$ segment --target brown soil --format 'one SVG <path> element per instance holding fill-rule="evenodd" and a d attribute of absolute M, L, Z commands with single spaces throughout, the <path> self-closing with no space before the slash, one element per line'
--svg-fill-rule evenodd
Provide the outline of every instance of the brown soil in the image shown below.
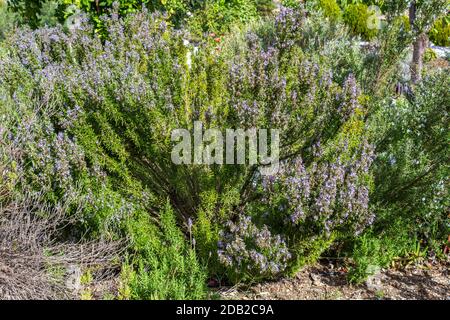
<path fill-rule="evenodd" d="M 327 265 L 319 264 L 305 269 L 298 273 L 296 277 L 256 285 L 246 289 L 234 287 L 220 289 L 219 293 L 222 299 L 255 300 L 263 299 L 268 300 L 349 300 L 373 299 L 402 300 L 408 299 L 419 300 L 450 300 L 450 272 L 448 263 L 411 267 L 400 270 L 393 269 L 380 271 L 377 275 L 370 277 L 365 283 L 357 285 L 348 284 L 346 270 L 342 268 L 336 268 L 331 264 Z"/>

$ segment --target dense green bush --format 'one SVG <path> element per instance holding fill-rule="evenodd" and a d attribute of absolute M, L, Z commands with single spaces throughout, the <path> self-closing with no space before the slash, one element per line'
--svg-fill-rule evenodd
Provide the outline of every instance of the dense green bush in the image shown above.
<path fill-rule="evenodd" d="M 430 40 L 435 44 L 439 46 L 450 46 L 450 15 L 447 15 L 447 16 L 437 20 L 434 24 L 429 34 Z"/>
<path fill-rule="evenodd" d="M 32 28 L 37 28 L 43 26 L 54 26 L 58 23 L 64 23 L 69 24 L 78 19 L 81 15 L 85 14 L 95 23 L 97 32 L 104 36 L 107 34 L 101 18 L 105 14 L 109 14 L 114 8 L 121 17 L 139 11 L 144 7 L 151 12 L 162 12 L 165 16 L 166 22 L 178 28 L 187 26 L 195 35 L 200 36 L 205 32 L 223 33 L 229 31 L 232 26 L 240 25 L 247 22 L 272 13 L 276 6 L 272 0 L 212 0 L 200 1 L 178 0 L 136 0 L 116 1 L 112 0 L 104 1 L 78 0 L 48 0 L 44 1 L 32 0 L 12 0 L 8 5 L 8 11 L 16 13 L 17 22 L 28 25 Z M 2 5 L 2 11 L 6 7 L 6 3 Z"/>
<path fill-rule="evenodd" d="M 33 28 L 44 26 L 53 26 L 64 21 L 64 11 L 66 7 L 63 0 L 47 0 L 43 1 L 35 0 L 12 0 L 7 2 L 9 11 L 16 13 L 21 24 L 25 24 Z"/>
<path fill-rule="evenodd" d="M 240 216 L 243 209 L 260 230 L 270 230 L 275 238 L 286 228 L 293 231 L 287 234 L 286 245 L 295 253 L 289 267 L 295 269 L 309 256 L 316 256 L 318 252 L 309 252 L 310 240 L 316 239 L 327 228 L 326 239 L 334 232 L 355 232 L 371 222 L 371 215 L 367 210 L 368 177 L 366 170 L 368 165 L 361 128 L 364 109 L 359 103 L 359 92 L 354 78 L 350 75 L 344 84 L 335 83 L 329 69 L 316 64 L 299 54 L 302 34 L 298 32 L 304 22 L 304 14 L 284 9 L 273 24 L 273 34 L 262 36 L 249 31 L 245 36 L 245 45 L 237 50 L 224 48 L 224 54 L 211 55 L 209 44 L 201 45 L 191 61 L 187 60 L 189 47 L 184 46 L 182 35 L 166 26 L 160 16 L 141 12 L 124 19 L 114 16 L 102 19 L 110 37 L 104 43 L 92 34 L 92 29 L 83 22 L 79 29 L 66 34 L 59 28 L 19 32 L 6 41 L 12 49 L 2 62 L 1 77 L 6 89 L 31 106 L 41 103 L 55 110 L 47 120 L 58 150 L 60 144 L 71 146 L 67 151 L 73 152 L 79 148 L 80 160 L 63 164 L 64 171 L 53 177 L 52 166 L 47 164 L 49 197 L 56 198 L 67 193 L 66 189 L 84 180 L 90 186 L 103 180 L 106 190 L 93 187 L 95 201 L 121 201 L 122 197 L 133 199 L 131 218 L 146 210 L 155 218 L 168 196 L 180 223 L 185 225 L 189 218 L 196 222 L 199 208 L 208 207 L 198 195 L 212 192 L 216 193 L 210 220 L 212 232 L 218 232 L 226 222 Z M 285 161 L 304 162 L 311 192 L 281 211 L 277 209 L 286 199 L 274 193 L 274 198 L 262 202 L 262 185 L 267 183 L 258 178 L 258 167 L 249 164 L 237 166 L 177 166 L 170 162 L 171 143 L 170 131 L 179 127 L 191 128 L 195 120 L 202 120 L 206 127 L 230 128 L 258 126 L 280 129 L 284 145 L 280 155 Z M 112 207 L 104 211 L 93 204 L 92 213 L 87 213 L 87 228 L 98 228 L 106 221 L 117 221 L 119 230 L 123 230 L 123 216 Z M 284 173 L 273 177 L 274 188 L 291 189 L 289 175 L 298 174 L 287 169 Z M 359 209 L 354 218 L 339 215 L 341 206 L 351 206 Z M 352 172 L 351 176 L 329 182 L 335 170 Z M 40 161 L 31 161 L 26 167 L 31 172 L 42 172 Z M 218 254 L 200 250 L 202 261 L 218 258 Z M 90 178 L 89 171 L 106 173 L 106 177 Z M 292 220 L 298 210 L 304 210 L 306 215 Z M 203 238 L 217 239 L 206 230 Z M 311 148 L 320 143 L 321 147 L 313 153 Z M 16 95 L 26 86 L 26 94 Z M 346 196 L 345 192 L 353 192 L 356 196 Z M 50 159 L 59 159 L 55 153 Z M 269 48 L 264 43 L 274 43 Z M 279 221 L 271 226 L 270 221 Z"/>
<path fill-rule="evenodd" d="M 449 83 L 449 79 L 445 70 L 430 74 L 425 78 L 422 84 L 417 87 L 413 97 L 409 100 L 401 99 L 395 100 L 380 109 L 380 114 L 373 118 L 380 122 L 372 128 L 376 131 L 378 156 L 375 167 L 377 191 L 372 198 L 380 207 L 385 204 L 400 211 L 393 214 L 410 219 L 409 225 L 415 227 L 419 239 L 440 239 L 444 241 L 448 230 L 446 224 L 446 208 L 448 204 L 446 183 L 448 183 L 448 147 L 445 142 L 447 134 L 449 95 L 446 89 Z"/>
<path fill-rule="evenodd" d="M 122 16 L 139 11 L 143 7 L 147 8 L 150 12 L 163 12 L 170 23 L 177 27 L 188 25 L 192 32 L 200 35 L 204 32 L 214 32 L 216 33 L 228 31 L 231 25 L 247 22 L 259 16 L 270 13 L 274 8 L 274 4 L 272 0 L 213 0 L 199 1 L 177 0 L 159 0 L 155 1 L 143 0 L 118 1 L 116 11 Z M 64 0 L 65 6 L 73 6 L 89 14 L 97 24 L 98 28 L 102 31 L 101 15 L 107 13 L 113 8 L 115 1 L 112 0 L 97 2 L 86 0 Z"/>
<path fill-rule="evenodd" d="M 73 63 L 78 55 L 86 51 L 76 51 L 70 56 L 63 56 L 70 51 L 67 46 L 72 40 L 83 46 L 73 33 L 67 34 L 59 27 L 51 29 L 39 29 L 33 32 L 24 30 L 4 42 L 14 41 L 18 44 L 28 42 L 29 47 L 21 47 L 22 60 L 15 60 L 17 52 L 10 56 L 2 55 L 0 70 L 1 77 L 0 112 L 2 118 L 0 152 L 1 183 L 18 202 L 24 194 L 42 199 L 41 206 L 59 207 L 60 203 L 65 203 L 64 213 L 69 218 L 77 211 L 76 222 L 67 230 L 67 237 L 73 240 L 80 239 L 87 240 L 101 238 L 111 239 L 130 238 L 129 254 L 141 286 L 135 287 L 132 279 L 123 286 L 132 288 L 130 298 L 186 298 L 201 297 L 205 292 L 205 277 L 203 269 L 195 273 L 196 257 L 192 250 L 182 250 L 176 243 L 171 247 L 162 244 L 168 235 L 172 238 L 182 233 L 171 220 L 169 208 L 161 214 L 167 218 L 160 220 L 150 219 L 149 212 L 159 213 L 150 209 L 152 195 L 124 171 L 118 178 L 107 174 L 104 160 L 114 169 L 117 164 L 106 159 L 97 159 L 88 145 L 86 149 L 81 147 L 82 135 L 78 135 L 75 126 L 83 120 L 80 105 L 70 105 L 61 92 L 62 76 L 62 57 Z M 173 279 L 169 288 L 156 281 L 167 281 L 178 267 L 175 263 L 184 261 L 189 272 Z M 148 265 L 150 260 L 158 277 L 144 284 L 142 266 Z M 83 34 L 94 44 L 101 44 L 90 28 Z M 153 292 L 157 286 L 165 291 Z M 91 147 L 96 147 L 95 140 L 91 140 Z M 7 199 L 0 198 L 2 206 Z M 87 139 L 92 132 L 87 129 Z M 187 292 L 187 283 L 192 283 Z M 18 61 L 24 68 L 18 68 Z M 157 258 L 158 264 L 153 265 Z"/>
<path fill-rule="evenodd" d="M 341 10 L 339 6 L 336 1 L 337 0 L 319 0 L 318 3 L 319 8 L 323 11 L 324 15 L 334 21 L 339 19 L 341 16 Z"/>
<path fill-rule="evenodd" d="M 437 58 L 437 54 L 436 53 L 433 49 L 429 48 L 428 47 L 425 51 L 424 56 L 424 62 L 430 62 L 436 59 Z"/>
<path fill-rule="evenodd" d="M 197 260 L 195 250 L 195 243 L 185 241 L 185 237 L 176 224 L 174 213 L 169 204 L 159 215 L 159 230 L 145 228 L 139 232 L 130 232 L 139 235 L 136 241 L 132 241 L 141 254 L 134 263 L 124 265 L 121 277 L 121 285 L 118 296 L 123 299 L 143 299 L 154 300 L 169 299 L 173 300 L 188 299 L 193 300 L 206 298 L 206 289 L 207 271 Z M 142 228 L 142 223 L 132 223 L 137 228 Z M 133 269 L 133 265 L 138 265 L 137 271 Z"/>
<path fill-rule="evenodd" d="M 9 11 L 7 5 L 4 3 L 0 3 L 0 41 L 4 39 L 7 32 L 8 33 L 16 25 L 19 19 L 17 14 L 13 13 Z"/>
<path fill-rule="evenodd" d="M 348 281 L 355 283 L 359 283 L 376 274 L 383 268 L 390 268 L 395 262 L 403 266 L 412 263 L 416 263 L 423 262 L 427 252 L 423 249 L 419 240 L 413 237 L 405 231 L 405 227 L 400 220 L 391 221 L 392 225 L 385 230 L 374 233 L 370 231 L 357 238 L 352 248 L 351 256 L 352 262 L 348 275 Z"/>
<path fill-rule="evenodd" d="M 258 10 L 257 1 L 236 0 L 228 1 L 207 0 L 199 8 L 186 18 L 188 27 L 193 34 L 200 36 L 205 32 L 222 33 L 229 31 L 230 27 L 233 25 L 240 25 L 254 19 L 258 16 Z"/>
<path fill-rule="evenodd" d="M 369 28 L 369 18 L 374 14 L 365 4 L 360 3 L 358 4 L 352 4 L 347 6 L 344 11 L 343 18 L 345 22 L 353 33 L 359 35 L 368 40 L 373 39 L 376 35 L 378 30 L 374 28 Z"/>
<path fill-rule="evenodd" d="M 301 7 L 302 6 L 302 2 L 298 0 L 281 0 L 281 3 L 284 7 L 293 9 L 297 9 Z"/>
<path fill-rule="evenodd" d="M 119 296 L 124 299 L 141 298 L 199 299 L 206 297 L 205 282 L 208 277 L 238 282 L 254 282 L 294 273 L 301 267 L 315 261 L 336 242 L 344 243 L 353 258 L 352 280 L 357 281 L 370 274 L 372 266 L 386 266 L 394 259 L 426 247 L 437 253 L 448 230 L 447 208 L 448 148 L 445 144 L 448 124 L 448 110 L 442 111 L 449 103 L 447 70 L 429 74 L 421 84 L 406 91 L 406 96 L 392 97 L 394 84 L 399 81 L 398 64 L 412 39 L 398 16 L 379 35 L 380 39 L 373 48 L 362 49 L 341 23 L 324 18 L 320 13 L 282 8 L 276 18 L 255 22 L 220 37 L 202 34 L 219 26 L 205 26 L 206 21 L 195 13 L 187 28 L 177 29 L 169 11 L 162 15 L 130 5 L 130 14 L 124 2 L 107 15 L 96 15 L 95 24 L 79 11 L 69 25 L 18 30 L 6 36 L 0 51 L 1 181 L 15 195 L 45 193 L 45 205 L 56 206 L 63 201 L 68 204 L 67 216 L 79 211 L 80 216 L 66 234 L 73 238 L 129 238 L 128 260 L 123 266 Z M 280 130 L 280 170 L 268 176 L 261 174 L 265 165 L 250 163 L 248 154 L 241 165 L 174 164 L 171 159 L 173 129 L 184 129 L 192 132 L 200 120 L 204 128 L 233 129 L 267 128 Z M 242 12 L 253 15 L 256 7 L 245 1 L 206 3 L 202 14 L 221 14 L 230 24 L 240 20 Z M 352 18 L 360 18 L 361 5 L 350 5 Z M 100 25 L 103 32 L 101 38 L 95 33 Z M 227 12 L 222 12 L 218 4 L 227 5 Z"/>
<path fill-rule="evenodd" d="M 424 257 L 426 253 L 436 256 L 441 255 L 450 230 L 448 211 L 448 185 L 449 169 L 447 160 L 449 151 L 446 141 L 448 122 L 448 107 L 450 100 L 448 92 L 449 79 L 444 70 L 429 74 L 410 99 L 401 98 L 394 100 L 387 99 L 381 104 L 380 108 L 372 118 L 371 129 L 378 156 L 374 164 L 375 188 L 371 197 L 372 207 L 377 213 L 377 220 L 368 234 L 355 245 L 354 254 L 356 266 L 352 274 L 353 280 L 364 279 L 366 264 L 384 267 L 396 258 L 400 258 L 413 261 Z"/>

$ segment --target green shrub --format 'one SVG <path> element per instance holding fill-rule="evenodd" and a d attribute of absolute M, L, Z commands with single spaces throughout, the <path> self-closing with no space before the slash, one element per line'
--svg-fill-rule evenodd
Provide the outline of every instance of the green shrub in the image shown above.
<path fill-rule="evenodd" d="M 375 14 L 364 4 L 360 3 L 361 4 L 354 4 L 348 5 L 345 9 L 343 16 L 344 21 L 349 27 L 352 32 L 357 35 L 361 35 L 364 39 L 370 40 L 374 38 L 377 34 L 378 30 L 374 28 L 369 28 L 369 18 Z"/>
<path fill-rule="evenodd" d="M 408 100 L 403 98 L 392 101 L 384 101 L 380 108 L 374 116 L 370 125 L 378 152 L 374 167 L 375 181 L 375 188 L 371 198 L 372 204 L 378 212 L 378 217 L 374 227 L 377 232 L 390 229 L 392 225 L 398 226 L 410 239 L 419 239 L 422 246 L 438 255 L 442 252 L 442 247 L 446 242 L 449 233 L 448 200 L 448 189 L 447 187 L 449 170 L 447 161 L 449 149 L 446 143 L 448 116 L 449 95 L 446 89 L 449 83 L 446 69 L 426 75 L 414 93 L 414 98 Z"/>
<path fill-rule="evenodd" d="M 178 0 L 151 1 L 147 0 L 138 0 L 116 1 L 112 0 L 96 2 L 87 0 L 64 0 L 65 7 L 73 6 L 89 14 L 96 23 L 98 31 L 104 32 L 101 16 L 108 13 L 114 9 L 122 16 L 140 11 L 143 6 L 150 12 L 163 12 L 168 22 L 177 27 L 188 25 L 192 32 L 200 36 L 204 32 L 222 33 L 228 31 L 232 25 L 237 25 L 241 23 L 247 22 L 261 15 L 265 15 L 271 12 L 274 8 L 274 4 L 272 0 L 216 0 L 196 1 Z"/>
<path fill-rule="evenodd" d="M 447 111 L 442 112 L 442 106 L 448 105 L 449 97 L 446 88 L 448 81 L 445 70 L 428 74 L 420 85 L 416 88 L 414 98 L 406 99 L 402 97 L 395 100 L 386 99 L 382 101 L 376 113 L 372 115 L 369 127 L 377 149 L 377 157 L 374 163 L 375 186 L 371 194 L 371 205 L 377 217 L 372 227 L 360 237 L 354 239 L 351 255 L 353 262 L 348 279 L 353 282 L 361 282 L 381 268 L 387 268 L 394 262 L 404 265 L 423 262 L 427 255 L 441 257 L 450 229 L 450 223 L 447 212 L 448 205 L 448 191 L 445 186 L 448 182 L 448 166 L 445 162 L 449 147 L 445 145 L 446 125 L 448 120 Z"/>
<path fill-rule="evenodd" d="M 301 7 L 302 3 L 302 1 L 298 0 L 282 0 L 281 3 L 284 7 L 288 8 L 297 9 Z"/>
<path fill-rule="evenodd" d="M 8 4 L 10 10 L 18 14 L 21 24 L 26 24 L 32 28 L 36 28 L 47 25 L 48 26 L 53 26 L 64 21 L 64 11 L 66 7 L 64 4 L 64 0 L 47 0 L 43 1 L 33 0 L 11 0 Z"/>
<path fill-rule="evenodd" d="M 61 12 L 61 5 L 60 1 L 50 0 L 45 0 L 47 1 L 42 1 L 40 9 L 36 16 L 37 16 L 38 24 L 40 26 L 54 26 L 61 22 L 60 16 Z"/>
<path fill-rule="evenodd" d="M 237 28 L 251 21 L 257 20 L 257 18 L 270 14 L 274 8 L 274 2 L 271 0 L 235 0 L 227 1 L 207 0 L 202 5 L 191 12 L 185 20 L 188 27 L 191 32 L 199 37 L 206 32 L 218 34 L 228 33 L 232 27 Z"/>
<path fill-rule="evenodd" d="M 22 142 L 28 161 L 22 163 L 33 188 L 48 190 L 49 201 L 54 201 L 71 190 L 90 203 L 80 230 L 95 236 L 118 233 L 133 236 L 143 249 L 137 250 L 144 260 L 134 263 L 139 280 L 134 284 L 139 295 L 153 290 L 138 287 L 140 283 L 154 283 L 144 271 L 157 253 L 145 258 L 155 240 L 145 236 L 153 228 L 144 220 L 147 214 L 157 220 L 169 197 L 178 223 L 186 236 L 194 235 L 203 242 L 198 245 L 199 261 L 209 267 L 212 274 L 232 274 L 236 268 L 221 261 L 217 241 L 222 240 L 225 250 L 239 237 L 230 229 L 243 215 L 250 218 L 258 234 L 270 235 L 269 248 L 263 248 L 246 237 L 245 252 L 255 251 L 280 264 L 269 273 L 250 266 L 249 274 L 242 272 L 246 279 L 272 277 L 302 266 L 298 261 L 312 262 L 330 243 L 334 233 L 356 234 L 370 224 L 373 218 L 367 207 L 371 177 L 366 170 L 370 164 L 370 146 L 366 145 L 363 133 L 365 108 L 360 102 L 360 92 L 354 75 L 341 73 L 344 83 L 336 83 L 329 66 L 316 63 L 315 51 L 308 56 L 300 54 L 302 45 L 313 48 L 302 32 L 305 21 L 304 12 L 284 9 L 276 19 L 256 33 L 251 30 L 244 32 L 240 44 L 226 43 L 221 51 L 216 50 L 218 43 L 200 43 L 196 52 L 186 40 L 190 35 L 172 29 L 161 15 L 150 15 L 144 10 L 121 18 L 117 11 L 102 20 L 107 36 L 104 40 L 94 35 L 93 27 L 83 20 L 78 27 L 66 32 L 62 27 L 21 30 L 7 40 L 10 50 L 5 53 L 0 74 L 6 97 L 30 113 L 38 102 L 56 111 L 43 114 L 38 131 L 24 127 L 13 135 L 37 141 L 45 137 L 50 145 L 50 163 L 35 143 Z M 270 178 L 270 183 L 257 174 L 262 168 L 248 163 L 233 166 L 221 165 L 206 166 L 176 165 L 171 161 L 172 142 L 170 138 L 173 129 L 182 128 L 192 129 L 195 121 L 201 120 L 206 128 L 247 128 L 254 127 L 279 129 L 282 141 L 281 155 L 287 164 L 303 164 L 282 171 Z M 309 176 L 300 182 L 311 191 L 293 202 L 287 197 L 295 197 L 297 175 Z M 326 234 L 326 239 L 311 247 L 308 241 L 315 241 Z M 354 207 L 354 216 L 341 209 Z M 172 268 L 165 261 L 161 266 L 162 270 Z M 232 236 L 220 237 L 220 230 Z M 283 254 L 277 255 L 278 248 L 284 248 Z M 266 192 L 269 186 L 274 192 Z"/>
<path fill-rule="evenodd" d="M 18 14 L 15 13 L 8 10 L 8 7 L 6 3 L 0 3 L 0 41 L 4 39 L 7 33 L 11 31 L 18 23 L 20 21 L 19 18 Z"/>
<path fill-rule="evenodd" d="M 256 7 L 257 11 L 261 13 L 262 14 L 268 14 L 272 12 L 276 7 L 276 5 L 274 1 L 272 0 L 255 0 Z"/>
<path fill-rule="evenodd" d="M 219 39 L 204 36 L 202 32 L 219 26 L 195 26 L 195 12 L 190 26 L 194 33 L 173 28 L 173 21 L 160 14 L 152 14 L 146 9 L 125 15 L 118 4 L 112 13 L 99 18 L 104 32 L 101 38 L 95 35 L 95 26 L 84 19 L 77 20 L 69 30 L 61 26 L 18 30 L 2 43 L 0 70 L 0 108 L 2 119 L 1 136 L 8 144 L 0 144 L 2 173 L 8 176 L 8 190 L 44 192 L 48 206 L 56 205 L 63 198 L 69 198 L 73 207 L 83 202 L 82 218 L 69 233 L 75 237 L 119 237 L 127 234 L 131 241 L 128 263 L 123 266 L 120 298 L 170 299 L 201 298 L 205 296 L 205 281 L 208 276 L 250 282 L 295 273 L 299 268 L 316 260 L 337 241 L 354 241 L 355 279 L 362 278 L 369 266 L 386 265 L 385 261 L 404 254 L 392 249 L 408 237 L 422 240 L 421 245 L 436 248 L 446 233 L 446 165 L 446 119 L 442 115 L 442 106 L 448 106 L 448 79 L 441 74 L 428 76 L 408 99 L 384 100 L 370 94 L 373 85 L 381 86 L 387 93 L 406 41 L 398 41 L 402 21 L 396 21 L 383 43 L 395 43 L 399 46 L 375 48 L 368 56 L 341 26 L 318 14 L 284 8 L 275 19 L 253 23 Z M 205 129 L 256 128 L 280 129 L 280 171 L 268 176 L 262 175 L 263 165 L 249 163 L 248 155 L 242 165 L 176 165 L 171 160 L 173 130 L 183 128 L 191 132 L 199 120 Z M 226 13 L 219 10 L 224 3 L 211 3 L 210 17 L 220 14 L 228 21 L 247 21 L 237 13 L 255 14 L 255 8 L 246 1 L 230 2 Z M 367 68 L 372 62 L 378 72 L 389 70 L 387 80 Z M 389 226 L 397 225 L 405 225 L 398 238 Z M 371 225 L 370 234 L 363 231 Z"/>
<path fill-rule="evenodd" d="M 206 289 L 207 271 L 198 261 L 192 242 L 186 242 L 184 235 L 176 224 L 174 212 L 168 203 L 166 207 L 159 215 L 159 230 L 152 227 L 141 232 L 131 232 L 139 238 L 130 239 L 135 248 L 140 253 L 133 263 L 124 265 L 121 277 L 121 285 L 119 291 L 119 297 L 123 299 L 169 300 L 193 300 L 206 298 Z M 136 227 L 141 228 L 146 224 L 142 220 Z M 132 266 L 137 264 L 137 268 Z"/>
<path fill-rule="evenodd" d="M 235 224 L 231 221 L 227 223 L 225 230 L 220 233 L 218 247 L 218 256 L 219 260 L 228 270 L 228 277 L 233 283 L 237 283 L 241 281 L 252 282 L 257 282 L 263 279 L 272 279 L 282 274 L 285 270 L 291 257 L 285 242 L 280 235 L 273 236 L 266 225 L 261 228 L 257 227 L 249 216 L 240 216 Z"/>
<path fill-rule="evenodd" d="M 411 25 L 409 19 L 409 17 L 405 15 L 403 15 L 399 18 L 402 22 L 402 26 L 404 29 L 405 30 L 409 32 L 411 29 Z"/>
<path fill-rule="evenodd" d="M 440 46 L 444 46 L 446 47 L 450 46 L 450 15 L 449 15 L 437 20 L 434 24 L 430 32 L 429 33 L 429 37 L 432 42 L 436 45 Z"/>
<path fill-rule="evenodd" d="M 427 248 L 423 248 L 420 240 L 410 233 L 407 226 L 404 224 L 409 222 L 399 219 L 392 219 L 392 213 L 378 211 L 378 215 L 380 220 L 388 216 L 391 218 L 389 226 L 386 226 L 382 229 L 372 229 L 356 239 L 353 246 L 351 254 L 352 262 L 348 275 L 349 282 L 359 283 L 365 280 L 369 277 L 380 271 L 381 268 L 389 268 L 395 263 L 404 266 L 410 264 L 423 262 L 427 252 Z"/>
<path fill-rule="evenodd" d="M 425 62 L 429 62 L 435 60 L 437 58 L 437 54 L 436 53 L 433 49 L 429 48 L 428 47 L 425 51 L 424 56 L 424 60 Z"/>
<path fill-rule="evenodd" d="M 353 283 L 359 283 L 367 279 L 367 277 L 374 275 L 382 268 L 388 267 L 391 262 L 400 254 L 402 249 L 398 247 L 400 241 L 387 237 L 380 238 L 379 234 L 376 236 L 367 233 L 357 239 L 352 253 L 353 264 L 348 273 L 348 280 Z"/>
<path fill-rule="evenodd" d="M 8 4 L 9 10 L 16 12 L 20 16 L 21 22 L 29 25 L 33 28 L 38 27 L 38 20 L 37 16 L 40 11 L 40 1 L 32 0 L 16 0 L 14 1 L 9 1 Z"/>
<path fill-rule="evenodd" d="M 336 0 L 319 0 L 318 3 L 319 8 L 323 11 L 325 17 L 327 17 L 334 21 L 338 20 L 341 16 L 342 15 L 341 10 L 338 4 L 337 4 Z"/>
<path fill-rule="evenodd" d="M 190 30 L 199 37 L 206 32 L 218 34 L 228 32 L 231 25 L 238 26 L 253 19 L 257 16 L 257 8 L 254 1 L 232 0 L 234 1 L 214 1 L 208 0 L 197 10 L 193 13 L 191 17 L 187 18 L 187 24 Z"/>

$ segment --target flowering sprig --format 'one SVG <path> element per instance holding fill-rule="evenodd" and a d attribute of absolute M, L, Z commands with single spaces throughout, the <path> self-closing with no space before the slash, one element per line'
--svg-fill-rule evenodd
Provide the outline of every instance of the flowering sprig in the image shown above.
<path fill-rule="evenodd" d="M 231 277 L 254 279 L 259 278 L 272 278 L 278 275 L 286 269 L 288 261 L 291 257 L 286 244 L 280 235 L 272 235 L 267 226 L 265 225 L 261 228 L 257 227 L 248 216 L 240 215 L 237 222 L 230 221 L 226 223 L 226 229 L 219 234 L 218 253 L 219 261 L 232 272 Z"/>
<path fill-rule="evenodd" d="M 359 150 L 354 156 L 347 160 L 340 156 L 332 160 L 318 159 L 307 167 L 300 156 L 281 164 L 281 169 L 277 175 L 268 177 L 264 176 L 261 181 L 263 201 L 267 209 L 278 211 L 277 216 L 284 213 L 286 225 L 295 228 L 314 230 L 319 226 L 319 230 L 323 230 L 325 236 L 330 236 L 333 231 L 338 231 L 344 228 L 350 229 L 353 233 L 358 234 L 367 226 L 372 224 L 374 220 L 374 215 L 369 209 L 369 187 L 366 178 L 374 158 L 373 148 L 364 141 Z M 339 150 L 340 154 L 348 153 L 348 144 L 344 144 Z M 322 152 L 315 151 L 316 156 Z"/>

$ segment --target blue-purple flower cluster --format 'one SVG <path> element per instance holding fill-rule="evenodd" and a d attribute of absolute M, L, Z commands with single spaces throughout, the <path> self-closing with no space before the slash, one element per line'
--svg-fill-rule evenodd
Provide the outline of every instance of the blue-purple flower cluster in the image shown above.
<path fill-rule="evenodd" d="M 304 23 L 305 19 L 305 12 L 301 10 L 295 10 L 291 8 L 281 7 L 280 13 L 277 15 L 275 23 L 276 33 L 276 41 L 277 45 L 280 50 L 284 50 L 288 49 L 296 44 L 301 36 L 301 29 Z"/>
<path fill-rule="evenodd" d="M 365 140 L 359 150 L 353 157 L 344 160 L 345 154 L 349 152 L 347 142 L 338 151 L 338 157 L 332 160 L 326 160 L 319 158 L 323 155 L 320 146 L 316 146 L 314 153 L 316 160 L 307 167 L 300 156 L 281 164 L 281 168 L 277 175 L 262 178 L 263 202 L 268 206 L 276 209 L 281 216 L 284 211 L 286 217 L 285 224 L 301 227 L 307 226 L 311 228 L 317 225 L 328 237 L 333 231 L 348 228 L 358 235 L 365 227 L 372 224 L 374 220 L 374 215 L 369 209 L 369 188 L 367 179 L 370 167 L 374 159 L 373 149 Z"/>
<path fill-rule="evenodd" d="M 273 235 L 266 225 L 260 228 L 254 224 L 249 216 L 240 215 L 237 222 L 230 221 L 226 223 L 226 229 L 220 232 L 220 237 L 218 254 L 219 260 L 224 266 L 232 270 L 242 278 L 246 275 L 251 278 L 270 278 L 278 275 L 285 270 L 291 255 L 285 242 L 280 235 Z"/>

